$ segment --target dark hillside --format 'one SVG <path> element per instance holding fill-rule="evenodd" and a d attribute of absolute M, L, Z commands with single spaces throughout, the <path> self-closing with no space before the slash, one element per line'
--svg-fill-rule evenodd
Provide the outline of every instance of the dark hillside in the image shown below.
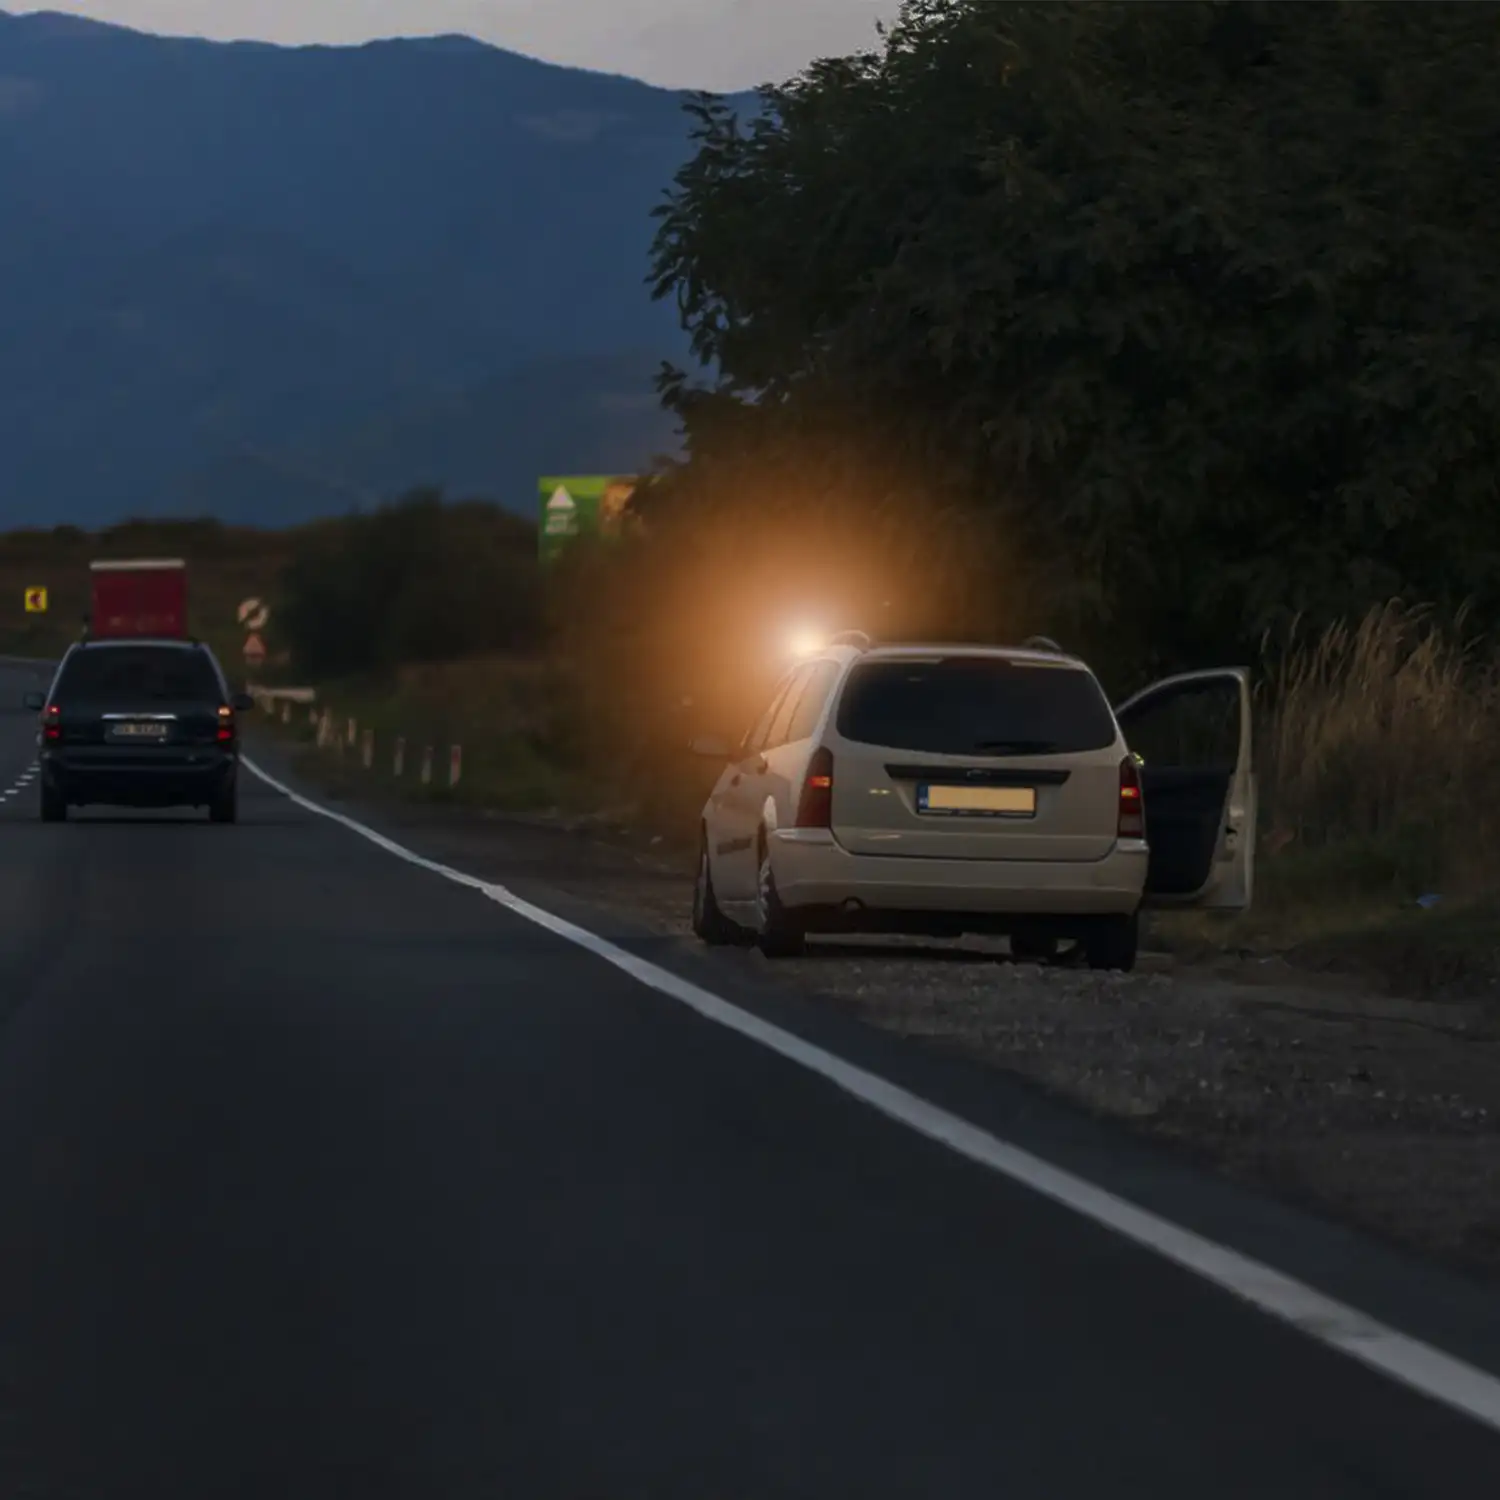
<path fill-rule="evenodd" d="M 656 359 L 681 347 L 670 310 L 651 303 L 644 284 L 653 207 L 689 148 L 679 96 L 625 79 L 555 67 L 458 39 L 299 49 L 157 38 L 58 16 L 0 17 L 0 454 L 0 524 L 106 521 L 201 501 L 207 477 L 258 454 L 263 467 L 345 469 L 387 494 L 413 474 L 436 480 L 427 451 L 386 441 L 389 470 L 370 471 L 368 432 L 430 431 L 432 410 L 469 411 L 474 425 L 448 434 L 461 448 L 494 456 L 474 481 L 491 493 L 564 457 L 535 447 L 536 411 L 490 393 L 548 385 L 554 423 L 569 436 L 568 468 L 588 460 L 620 468 L 662 444 L 670 429 L 648 410 L 621 431 L 621 397 L 648 395 Z M 329 488 L 291 486 L 278 505 L 282 513 L 322 509 Z M 540 373 L 579 361 L 565 381 Z"/>

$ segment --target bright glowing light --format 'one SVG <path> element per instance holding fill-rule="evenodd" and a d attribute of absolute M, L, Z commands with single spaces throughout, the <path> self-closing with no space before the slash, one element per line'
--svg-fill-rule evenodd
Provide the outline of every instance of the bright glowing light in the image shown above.
<path fill-rule="evenodd" d="M 789 633 L 786 643 L 788 652 L 792 657 L 801 658 L 812 656 L 825 649 L 827 642 L 826 634 L 810 627 L 799 627 Z"/>

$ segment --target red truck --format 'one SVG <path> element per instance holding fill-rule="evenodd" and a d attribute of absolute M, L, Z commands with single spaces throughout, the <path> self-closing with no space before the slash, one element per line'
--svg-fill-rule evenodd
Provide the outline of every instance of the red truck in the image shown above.
<path fill-rule="evenodd" d="M 143 637 L 187 639 L 186 564 L 180 559 L 97 560 L 91 564 L 92 586 L 88 634 L 93 639 L 139 638 Z"/>

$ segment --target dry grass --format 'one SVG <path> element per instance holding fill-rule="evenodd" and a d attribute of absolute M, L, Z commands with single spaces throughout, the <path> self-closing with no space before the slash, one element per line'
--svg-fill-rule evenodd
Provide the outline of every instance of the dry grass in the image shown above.
<path fill-rule="evenodd" d="M 1261 758 L 1267 852 L 1345 847 L 1385 848 L 1409 884 L 1456 893 L 1488 890 L 1495 879 L 1492 836 L 1500 819 L 1500 682 L 1493 660 L 1461 635 L 1463 621 L 1447 630 L 1424 613 L 1390 605 L 1373 610 L 1355 626 L 1336 625 L 1312 643 L 1293 646 L 1262 690 L 1265 726 Z"/>
<path fill-rule="evenodd" d="M 405 667 L 391 680 L 359 680 L 321 685 L 319 705 L 330 713 L 334 742 L 321 755 L 328 770 L 371 790 L 520 811 L 565 813 L 620 804 L 628 792 L 595 772 L 580 745 L 571 692 L 555 665 L 539 658 L 497 656 L 456 662 Z M 293 708 L 291 731 L 310 748 L 316 736 L 305 709 Z M 449 747 L 462 746 L 462 776 L 458 788 L 450 790 L 446 783 Z M 433 782 L 424 787 L 418 776 L 424 752 L 431 748 L 434 764 Z M 366 731 L 374 736 L 374 764 L 368 773 L 363 769 L 361 747 Z M 397 739 L 405 742 L 404 769 L 399 781 L 393 772 Z M 355 746 L 346 743 L 349 721 L 355 722 Z"/>
<path fill-rule="evenodd" d="M 1227 946 L 1300 950 L 1307 958 L 1376 972 L 1394 985 L 1430 990 L 1452 983 L 1486 983 L 1500 971 L 1500 927 L 1495 920 L 1500 874 L 1493 852 L 1500 822 L 1500 681 L 1492 654 L 1464 635 L 1462 619 L 1447 627 L 1428 613 L 1390 604 L 1303 642 L 1294 637 L 1259 690 L 1261 817 L 1256 905 L 1248 916 L 1224 924 L 1186 917 L 1156 922 L 1155 932 L 1173 946 L 1189 950 Z"/>

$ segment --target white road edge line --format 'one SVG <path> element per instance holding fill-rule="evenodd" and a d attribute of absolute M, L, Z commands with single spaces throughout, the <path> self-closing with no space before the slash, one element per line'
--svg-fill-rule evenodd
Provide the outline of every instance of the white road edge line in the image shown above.
<path fill-rule="evenodd" d="M 506 888 L 423 857 L 352 818 L 307 799 L 246 758 L 241 763 L 262 782 L 308 811 L 338 824 L 406 863 L 478 892 L 522 918 L 595 955 L 641 983 L 820 1076 L 890 1118 L 1159 1255 L 1307 1335 L 1500 1433 L 1500 1378 L 1400 1332 L 1257 1261 L 1178 1226 L 977 1127 L 959 1117 L 736 1006 L 705 989 L 519 897 Z"/>

